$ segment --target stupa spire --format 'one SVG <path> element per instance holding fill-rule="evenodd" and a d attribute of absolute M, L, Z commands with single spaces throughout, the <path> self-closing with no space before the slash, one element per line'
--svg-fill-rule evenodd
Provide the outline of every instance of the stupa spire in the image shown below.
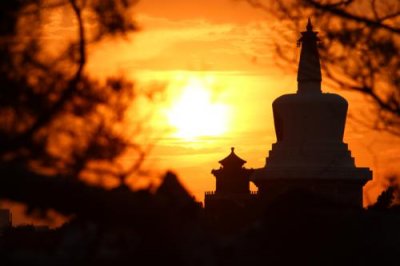
<path fill-rule="evenodd" d="M 301 32 L 301 37 L 298 41 L 298 45 L 301 46 L 300 60 L 299 63 L 297 80 L 298 82 L 298 93 L 310 93 L 321 92 L 321 70 L 318 49 L 317 45 L 320 39 L 317 36 L 318 32 L 313 31 L 313 26 L 309 17 L 305 32 Z"/>
<path fill-rule="evenodd" d="M 311 20 L 309 16 L 307 23 L 307 26 L 306 27 L 307 31 L 312 31 L 313 29 L 311 22 Z"/>

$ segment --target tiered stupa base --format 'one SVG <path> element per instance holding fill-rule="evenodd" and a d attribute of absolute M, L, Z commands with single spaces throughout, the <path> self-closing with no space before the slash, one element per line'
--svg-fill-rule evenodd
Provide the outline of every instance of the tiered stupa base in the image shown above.
<path fill-rule="evenodd" d="M 362 189 L 366 182 L 371 178 L 372 172 L 367 168 L 361 168 L 355 167 L 354 160 L 345 143 L 308 143 L 304 146 L 292 145 L 288 143 L 281 142 L 273 144 L 265 168 L 256 169 L 251 179 L 255 183 L 259 190 L 258 194 L 263 200 L 267 202 L 278 196 L 287 192 L 297 190 L 308 191 L 335 202 L 349 206 L 361 207 L 363 202 Z"/>

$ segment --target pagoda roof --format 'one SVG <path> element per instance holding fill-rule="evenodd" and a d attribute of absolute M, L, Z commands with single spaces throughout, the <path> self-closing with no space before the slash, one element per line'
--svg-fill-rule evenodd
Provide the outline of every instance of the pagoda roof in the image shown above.
<path fill-rule="evenodd" d="M 246 163 L 246 161 L 237 156 L 234 151 L 234 147 L 231 148 L 231 153 L 226 157 L 218 162 L 224 166 L 230 165 L 234 165 L 241 166 Z"/>

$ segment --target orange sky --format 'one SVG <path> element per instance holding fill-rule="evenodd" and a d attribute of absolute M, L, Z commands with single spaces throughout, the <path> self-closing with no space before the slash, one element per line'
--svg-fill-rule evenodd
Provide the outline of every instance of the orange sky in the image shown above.
<path fill-rule="evenodd" d="M 92 47 L 89 51 L 88 71 L 95 76 L 102 77 L 112 74 L 123 74 L 135 80 L 137 87 L 145 89 L 155 85 L 166 85 L 162 100 L 151 106 L 153 113 L 153 118 L 149 123 L 152 129 L 154 148 L 147 160 L 148 166 L 162 170 L 171 169 L 177 172 L 185 185 L 199 200 L 203 200 L 203 191 L 214 189 L 214 178 L 210 173 L 211 169 L 219 166 L 217 162 L 228 154 L 231 146 L 235 146 L 238 154 L 248 161 L 247 167 L 262 167 L 268 152 L 275 138 L 272 116 L 272 101 L 281 94 L 296 92 L 296 72 L 291 69 L 283 70 L 276 65 L 276 57 L 274 53 L 274 35 L 282 25 L 282 21 L 276 21 L 272 16 L 251 7 L 242 1 L 228 0 L 141 0 L 134 9 L 134 14 L 141 30 L 129 36 L 124 40 L 109 40 Z M 187 87 L 193 82 L 199 84 L 208 92 L 209 104 L 216 106 L 223 105 L 228 111 L 225 133 L 221 135 L 204 136 L 188 140 L 180 138 L 171 123 L 168 114 L 179 102 Z M 345 142 L 349 143 L 352 152 L 358 166 L 367 166 L 373 169 L 375 178 L 393 173 L 399 156 L 400 140 L 381 133 L 362 128 L 349 118 L 345 134 Z M 349 102 L 349 114 L 359 117 L 361 112 L 368 112 L 370 107 L 363 96 L 343 91 L 339 91 Z M 380 181 L 366 191 L 367 202 L 375 199 L 376 193 L 382 186 Z M 52 27 L 67 31 L 66 21 L 62 15 L 52 21 Z M 299 53 L 296 43 L 299 33 L 289 32 L 293 38 L 293 45 L 288 48 L 288 53 Z M 334 92 L 324 83 L 322 89 L 326 92 Z M 196 112 L 193 108 L 186 113 Z M 314 26 L 318 31 L 318 21 Z"/>
<path fill-rule="evenodd" d="M 296 72 L 279 69 L 275 63 L 272 33 L 282 24 L 259 10 L 255 9 L 240 1 L 228 0 L 141 0 L 135 9 L 135 16 L 142 30 L 120 41 L 106 41 L 91 48 L 87 68 L 92 75 L 100 77 L 112 74 L 123 74 L 134 79 L 139 89 L 161 84 L 165 84 L 165 92 L 153 110 L 152 120 L 148 122 L 152 130 L 152 140 L 154 147 L 147 160 L 147 166 L 162 171 L 170 169 L 176 172 L 185 186 L 198 200 L 202 201 L 204 192 L 215 188 L 214 178 L 211 174 L 211 169 L 219 167 L 218 161 L 228 155 L 232 146 L 236 147 L 237 154 L 247 161 L 246 167 L 260 168 L 264 166 L 265 159 L 272 143 L 276 142 L 272 117 L 272 101 L 281 94 L 296 92 Z M 345 140 L 349 145 L 358 166 L 367 166 L 373 169 L 376 181 L 365 190 L 365 203 L 373 201 L 384 183 L 378 178 L 395 172 L 396 163 L 399 159 L 400 139 L 359 127 L 355 122 L 348 118 L 345 135 Z M 207 100 L 210 108 L 199 113 L 204 113 L 221 108 L 225 110 L 224 133 L 207 136 L 193 137 L 189 139 L 181 138 L 171 122 L 170 114 L 185 96 L 185 90 L 189 87 L 193 89 L 199 87 L 199 95 Z M 339 91 L 349 102 L 349 113 L 356 116 L 362 111 L 368 111 L 369 106 L 362 96 L 343 91 Z M 53 26 L 66 30 L 65 19 L 58 17 L 52 22 Z M 293 45 L 287 53 L 300 53 L 295 42 L 300 33 L 293 33 Z M 323 84 L 323 90 L 328 93 L 333 91 Z M 205 118 L 214 123 L 211 116 Z M 189 108 L 188 113 L 197 111 Z M 317 21 L 315 26 L 318 31 Z"/>
<path fill-rule="evenodd" d="M 189 141 L 171 136 L 171 125 L 162 110 L 154 115 L 154 123 L 160 128 L 167 129 L 155 140 L 156 146 L 148 159 L 149 165 L 156 165 L 161 169 L 172 169 L 176 171 L 185 185 L 199 200 L 203 200 L 204 190 L 214 190 L 214 178 L 210 173 L 211 169 L 219 167 L 217 162 L 228 154 L 231 146 L 235 146 L 238 155 L 247 160 L 247 167 L 262 167 L 272 143 L 276 141 L 274 132 L 271 102 L 281 94 L 296 92 L 296 73 L 289 70 L 282 70 L 276 66 L 273 45 L 274 29 L 282 24 L 270 16 L 239 1 L 225 0 L 197 0 L 193 1 L 179 0 L 166 1 L 160 0 L 142 0 L 136 8 L 136 18 L 143 31 L 133 35 L 130 41 L 111 45 L 104 44 L 93 54 L 94 58 L 107 57 L 107 64 L 96 68 L 97 72 L 110 71 L 119 71 L 135 77 L 139 84 L 145 86 L 156 82 L 167 81 L 165 108 L 173 106 L 187 84 L 193 78 L 205 83 L 215 102 L 227 105 L 230 111 L 227 132 L 220 136 L 204 137 Z M 372 168 L 376 179 L 394 172 L 399 155 L 400 140 L 381 133 L 362 128 L 352 120 L 348 119 L 344 141 L 348 143 L 358 166 L 367 166 Z M 356 116 L 370 108 L 363 96 L 343 91 L 338 91 L 349 100 L 349 113 Z M 376 191 L 381 189 L 383 183 L 379 181 L 366 190 L 366 202 L 373 201 L 376 196 Z M 289 53 L 300 53 L 295 43 L 299 33 L 293 33 L 293 45 Z M 323 86 L 324 92 L 332 92 L 329 87 Z M 205 82 L 211 78 L 213 82 Z M 113 50 L 114 56 L 110 57 Z"/>

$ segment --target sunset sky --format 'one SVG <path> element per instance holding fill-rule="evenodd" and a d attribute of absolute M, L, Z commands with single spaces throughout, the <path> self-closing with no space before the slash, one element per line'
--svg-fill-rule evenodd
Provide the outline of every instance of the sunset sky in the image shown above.
<path fill-rule="evenodd" d="M 295 66 L 288 66 L 286 70 L 278 67 L 274 53 L 274 36 L 282 26 L 283 21 L 277 21 L 270 15 L 251 7 L 242 1 L 228 0 L 142 0 L 136 5 L 134 14 L 140 30 L 122 40 L 106 40 L 90 48 L 87 69 L 94 77 L 103 77 L 107 75 L 124 75 L 135 80 L 136 88 L 143 89 L 160 86 L 165 88 L 162 94 L 151 106 L 151 118 L 148 122 L 154 146 L 145 166 L 154 169 L 175 171 L 184 185 L 199 201 L 203 201 L 204 192 L 215 189 L 215 180 L 210 170 L 219 167 L 218 162 L 229 154 L 231 147 L 235 147 L 238 155 L 247 161 L 246 168 L 262 168 L 272 143 L 276 141 L 272 116 L 272 101 L 282 94 L 295 92 L 297 88 Z M 396 163 L 400 158 L 400 139 L 361 127 L 351 119 L 347 119 L 345 141 L 349 145 L 358 166 L 373 168 L 375 182 L 366 187 L 365 203 L 374 201 L 383 184 L 382 177 L 396 172 Z M 323 91 L 339 93 L 349 101 L 349 114 L 357 117 L 371 109 L 364 97 L 347 91 L 333 91 L 323 82 Z M 52 27 L 69 30 L 61 14 L 52 19 Z M 295 43 L 300 33 L 289 32 L 293 37 L 293 43 L 286 53 L 300 53 Z M 318 21 L 314 21 L 315 29 L 318 30 Z"/>
<path fill-rule="evenodd" d="M 247 168 L 263 167 L 268 152 L 275 139 L 271 105 L 274 99 L 283 93 L 292 93 L 296 91 L 296 74 L 293 68 L 282 69 L 277 66 L 273 43 L 273 35 L 282 24 L 264 12 L 253 8 L 241 1 L 223 0 L 169 0 L 143 0 L 135 7 L 135 15 L 141 30 L 123 41 L 99 44 L 92 52 L 88 67 L 94 73 L 102 75 L 113 73 L 120 73 L 134 78 L 138 87 L 165 85 L 165 93 L 153 112 L 151 123 L 154 130 L 154 147 L 147 161 L 147 165 L 161 170 L 166 169 L 174 170 L 189 191 L 195 195 L 198 200 L 203 200 L 203 191 L 214 190 L 214 177 L 210 174 L 211 169 L 219 167 L 218 161 L 228 155 L 232 146 L 236 147 L 237 154 L 247 161 Z M 349 145 L 358 166 L 366 166 L 373 169 L 375 179 L 396 172 L 395 163 L 399 158 L 399 139 L 361 127 L 351 119 L 347 120 L 345 140 Z M 349 114 L 355 116 L 368 112 L 370 107 L 364 97 L 344 91 L 337 91 L 349 100 Z M 382 184 L 380 180 L 366 190 L 366 203 L 376 198 L 376 191 L 381 189 Z M 288 49 L 288 53 L 299 53 L 296 43 L 299 33 L 293 32 L 293 45 Z M 324 92 L 333 92 L 329 87 L 323 86 Z M 318 30 L 317 20 L 314 27 Z"/>

